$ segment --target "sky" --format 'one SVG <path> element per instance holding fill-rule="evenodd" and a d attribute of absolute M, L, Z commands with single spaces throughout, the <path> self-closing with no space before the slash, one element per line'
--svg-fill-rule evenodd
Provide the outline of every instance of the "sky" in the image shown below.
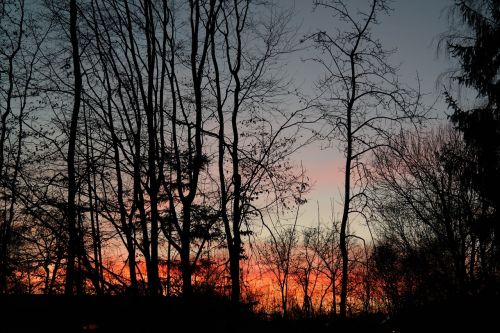
<path fill-rule="evenodd" d="M 380 18 L 380 24 L 372 30 L 374 37 L 379 38 L 386 49 L 397 49 L 396 53 L 391 57 L 391 63 L 400 65 L 400 81 L 411 86 L 416 86 L 417 72 L 420 82 L 422 91 L 427 94 L 423 102 L 428 105 L 435 104 L 435 115 L 442 119 L 446 118 L 446 106 L 440 96 L 438 78 L 441 74 L 451 67 L 451 62 L 443 55 L 438 55 L 436 49 L 439 35 L 447 30 L 448 25 L 446 8 L 451 5 L 452 0 L 395 0 L 389 3 L 393 10 L 389 16 L 385 15 Z M 304 165 L 313 184 L 313 188 L 308 197 L 308 203 L 301 208 L 300 224 L 305 226 L 317 224 L 318 204 L 320 217 L 323 222 L 327 223 L 331 214 L 331 200 L 335 202 L 335 215 L 340 218 L 342 197 L 343 175 L 342 166 L 344 162 L 338 148 L 334 147 L 323 149 L 318 144 L 301 151 L 294 159 Z M 301 25 L 301 30 L 305 32 L 311 32 L 319 29 L 332 31 L 338 23 L 324 10 L 313 11 L 313 0 L 279 0 L 279 5 L 283 7 L 294 7 L 296 14 L 295 18 Z M 304 81 L 305 85 L 309 84 L 317 78 L 318 74 L 311 65 L 304 64 L 294 69 L 292 75 Z M 358 235 L 368 236 L 367 230 L 362 225 L 352 226 Z M 350 0 L 362 7 L 369 5 L 368 0 Z"/>

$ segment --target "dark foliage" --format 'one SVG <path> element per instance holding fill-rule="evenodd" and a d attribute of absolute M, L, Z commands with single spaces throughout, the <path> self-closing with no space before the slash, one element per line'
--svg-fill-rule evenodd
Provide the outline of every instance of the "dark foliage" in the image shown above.
<path fill-rule="evenodd" d="M 390 329 L 389 325 L 383 323 L 384 315 L 367 315 L 340 321 L 327 316 L 314 319 L 285 320 L 281 318 L 270 319 L 253 313 L 247 306 L 241 305 L 236 309 L 229 300 L 218 297 L 194 294 L 190 299 L 178 298 L 131 296 L 69 296 L 29 295 L 22 296 L 4 295 L 0 297 L 0 305 L 3 309 L 2 332 L 8 333 L 13 332 L 105 332 L 140 333 L 165 332 L 181 329 L 188 332 L 327 332 L 334 330 L 347 330 L 351 332 L 385 332 Z"/>
<path fill-rule="evenodd" d="M 485 233 L 493 232 L 496 243 L 496 267 L 500 262 L 500 194 L 498 190 L 500 186 L 500 115 L 499 111 L 500 101 L 500 46 L 498 42 L 500 38 L 500 0 L 491 0 L 473 1 L 465 0 L 457 2 L 455 7 L 457 15 L 466 30 L 463 34 L 451 34 L 447 42 L 447 46 L 452 56 L 459 62 L 460 70 L 454 78 L 459 84 L 475 90 L 478 95 L 478 106 L 469 110 L 462 110 L 448 92 L 446 96 L 449 105 L 454 112 L 450 119 L 463 134 L 468 145 L 473 148 L 477 156 L 477 160 L 473 162 L 475 188 L 481 193 L 484 206 L 491 208 L 491 214 L 478 223 Z"/>

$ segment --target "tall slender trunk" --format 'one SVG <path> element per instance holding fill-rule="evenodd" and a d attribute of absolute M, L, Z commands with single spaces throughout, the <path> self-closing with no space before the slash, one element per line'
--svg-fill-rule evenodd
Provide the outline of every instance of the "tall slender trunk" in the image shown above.
<path fill-rule="evenodd" d="M 147 0 L 145 4 L 147 55 L 148 72 L 147 93 L 147 99 L 144 104 L 145 104 L 146 119 L 148 135 L 148 167 L 149 189 L 151 230 L 150 233 L 151 261 L 148 270 L 148 287 L 150 295 L 156 295 L 161 293 L 161 286 L 159 278 L 158 264 L 158 188 L 156 170 L 156 142 L 155 109 L 153 103 L 154 81 L 156 49 L 156 41 L 154 36 L 153 13 L 151 1 Z"/>
<path fill-rule="evenodd" d="M 180 253 L 183 294 L 184 297 L 190 297 L 192 294 L 191 268 L 190 253 L 190 245 L 191 239 L 190 234 L 191 212 L 191 205 L 184 205 L 183 210 L 183 229 L 181 235 L 181 249 Z"/>
<path fill-rule="evenodd" d="M 101 287 L 102 277 L 100 274 L 100 269 L 101 265 L 100 260 L 100 253 L 99 249 L 100 235 L 98 232 L 97 220 L 96 219 L 97 215 L 96 208 L 98 206 L 93 204 L 98 202 L 94 201 L 94 197 L 93 193 L 95 188 L 95 172 L 93 164 L 93 144 L 90 138 L 87 113 L 84 107 L 83 114 L 83 119 L 85 132 L 86 152 L 86 156 L 85 156 L 87 167 L 86 174 L 87 172 L 87 180 L 88 200 L 90 220 L 91 225 L 92 247 L 94 259 L 93 272 L 90 273 L 96 276 L 96 293 L 101 295 L 102 291 Z"/>
<path fill-rule="evenodd" d="M 239 305 L 241 292 L 240 259 L 242 243 L 240 227 L 242 216 L 241 206 L 242 196 L 242 185 L 239 161 L 239 140 L 238 117 L 240 110 L 240 94 L 242 89 L 241 85 L 240 76 L 242 53 L 242 44 L 241 35 L 246 19 L 249 3 L 245 2 L 243 11 L 240 13 L 239 2 L 234 0 L 234 14 L 236 19 L 235 30 L 237 44 L 236 48 L 235 59 L 231 58 L 231 47 L 229 39 L 229 31 L 224 32 L 225 52 L 226 60 L 234 83 L 233 98 L 233 106 L 231 114 L 231 148 L 229 152 L 231 159 L 231 177 L 233 186 L 232 195 L 232 206 L 229 214 L 227 208 L 229 201 L 229 195 L 227 192 L 224 169 L 225 139 L 224 127 L 225 123 L 222 107 L 222 96 L 220 84 L 220 76 L 218 66 L 218 59 L 215 50 L 215 27 L 212 27 L 211 35 L 212 53 L 212 61 L 214 65 L 216 87 L 217 91 L 217 104 L 219 123 L 219 179 L 220 177 L 222 219 L 224 224 L 229 257 L 231 284 L 231 299 L 234 305 Z M 226 29 L 230 26 L 227 22 L 228 18 L 224 12 Z"/>
<path fill-rule="evenodd" d="M 346 318 L 348 284 L 348 260 L 347 231 L 351 201 L 351 170 L 353 154 L 353 141 L 352 116 L 354 104 L 357 97 L 357 89 L 356 72 L 355 68 L 356 64 L 355 60 L 357 45 L 355 46 L 350 54 L 350 69 L 351 73 L 350 86 L 350 96 L 346 111 L 346 135 L 347 145 L 346 150 L 345 173 L 344 196 L 344 203 L 343 212 L 340 229 L 340 246 L 342 262 L 342 272 L 341 285 L 340 304 L 339 314 L 342 319 Z"/>
<path fill-rule="evenodd" d="M 69 239 L 67 259 L 65 290 L 65 294 L 70 295 L 74 293 L 75 279 L 75 260 L 78 255 L 78 250 L 79 244 L 78 237 L 76 216 L 77 214 L 75 201 L 77 190 L 75 164 L 75 155 L 77 131 L 78 119 L 80 108 L 82 88 L 82 79 L 80 65 L 79 46 L 77 32 L 77 7 L 76 0 L 70 0 L 70 37 L 72 48 L 72 53 L 74 80 L 74 101 L 72 113 L 68 146 L 68 158 L 67 162 L 68 180 L 67 215 L 67 219 L 69 235 Z"/>
<path fill-rule="evenodd" d="M 189 4 L 190 10 L 191 49 L 190 56 L 190 62 L 191 76 L 193 88 L 195 117 L 194 126 L 194 150 L 193 150 L 190 131 L 188 127 L 188 140 L 190 162 L 188 194 L 183 194 L 182 170 L 179 157 L 180 153 L 178 145 L 174 138 L 174 143 L 175 157 L 177 164 L 177 190 L 182 203 L 183 219 L 182 231 L 180 229 L 181 239 L 181 249 L 180 253 L 183 289 L 183 296 L 189 297 L 192 293 L 192 283 L 191 279 L 192 269 L 190 254 L 191 244 L 191 210 L 197 193 L 200 173 L 204 166 L 203 145 L 202 135 L 203 129 L 203 94 L 202 81 L 205 75 L 204 71 L 207 59 L 208 50 L 210 43 L 210 35 L 209 31 L 215 23 L 214 6 L 215 8 L 215 0 L 209 0 L 209 8 L 206 12 L 207 16 L 207 21 L 203 22 L 201 15 L 206 8 L 202 8 L 204 4 L 198 0 L 190 0 Z M 207 27 L 200 51 L 200 25 Z M 174 131 L 176 118 L 174 116 L 173 123 Z M 179 97 L 179 103 L 183 102 Z M 174 137 L 177 133 L 173 132 Z"/>
<path fill-rule="evenodd" d="M 233 253 L 233 239 L 227 210 L 228 198 L 227 188 L 224 169 L 225 161 L 225 119 L 223 110 L 220 74 L 216 52 L 215 37 L 215 29 L 211 33 L 211 53 L 214 70 L 215 78 L 217 109 L 219 125 L 218 138 L 218 167 L 220 187 L 220 204 L 221 216 L 224 226 L 230 261 L 230 274 L 232 286 L 231 294 L 231 298 L 234 302 L 234 276 L 233 268 L 234 264 Z"/>
<path fill-rule="evenodd" d="M 332 313 L 335 318 L 337 314 L 337 311 L 336 288 L 335 274 L 333 275 L 332 288 Z"/>
<path fill-rule="evenodd" d="M 135 135 L 134 142 L 135 147 L 134 166 L 134 203 L 135 207 L 139 212 L 139 218 L 142 235 L 142 251 L 145 261 L 147 273 L 149 274 L 149 270 L 151 265 L 150 244 L 149 233 L 147 223 L 147 216 L 145 208 L 145 203 L 143 189 L 141 182 L 141 142 L 140 137 L 141 133 L 140 129 L 142 124 L 139 121 L 138 127 L 138 131 Z M 135 214 L 131 213 L 130 218 L 133 219 Z M 132 220 L 128 225 L 132 225 Z"/>
<path fill-rule="evenodd" d="M 238 305 L 240 300 L 240 262 L 241 240 L 239 226 L 241 218 L 240 206 L 241 196 L 241 177 L 239 174 L 239 158 L 238 154 L 239 136 L 237 125 L 237 117 L 239 109 L 239 93 L 241 89 L 237 70 L 230 69 L 235 80 L 234 103 L 231 120 L 232 138 L 232 149 L 231 153 L 233 184 L 232 225 L 230 222 L 227 205 L 229 201 L 228 192 L 226 186 L 226 179 L 224 168 L 225 163 L 224 159 L 225 155 L 225 122 L 222 101 L 222 95 L 220 81 L 220 75 L 217 56 L 215 51 L 216 47 L 215 42 L 215 29 L 211 30 L 211 53 L 215 76 L 217 106 L 219 126 L 218 157 L 218 166 L 221 196 L 221 213 L 226 235 L 226 240 L 228 248 L 230 272 L 231 284 L 231 299 L 234 305 Z M 238 49 L 238 56 L 241 56 L 241 45 Z"/>
<path fill-rule="evenodd" d="M 172 243 L 171 245 L 172 231 L 172 222 L 169 222 L 168 227 L 168 237 L 167 258 L 167 264 L 166 291 L 166 296 L 169 297 L 171 296 L 171 257 L 172 257 L 171 253 Z"/>
<path fill-rule="evenodd" d="M 160 140 L 159 145 L 158 176 L 157 183 L 159 192 L 160 184 L 165 184 L 165 166 L 167 159 L 167 147 L 165 137 L 165 118 L 166 114 L 164 108 L 164 98 L 166 97 L 163 91 L 165 91 L 166 79 L 168 75 L 167 66 L 167 42 L 169 38 L 171 38 L 167 29 L 170 22 L 170 10 L 168 2 L 164 1 L 162 7 L 162 22 L 161 26 L 162 42 L 161 47 L 159 52 L 160 54 L 161 67 L 159 75 L 160 79 L 160 85 L 159 90 L 160 92 L 158 108 L 159 125 L 158 129 Z M 172 220 L 168 219 L 168 230 L 166 234 L 167 240 L 167 261 L 166 265 L 167 270 L 166 275 L 166 295 L 171 297 L 171 262 Z M 170 188 L 166 188 L 167 196 L 170 196 Z M 162 226 L 162 222 L 159 217 L 160 228 Z"/>
<path fill-rule="evenodd" d="M 345 196 L 344 203 L 343 213 L 340 230 L 340 246 L 342 262 L 341 292 L 340 297 L 340 308 L 339 313 L 341 318 L 346 318 L 346 303 L 347 299 L 348 277 L 348 258 L 347 239 L 347 235 L 346 231 L 347 227 L 350 204 L 349 202 L 350 192 L 350 177 L 351 159 L 347 157 L 346 162 L 346 168 L 344 196 Z M 350 143 L 348 143 L 348 151 L 350 147 Z M 349 142 L 352 141 L 348 139 Z"/>

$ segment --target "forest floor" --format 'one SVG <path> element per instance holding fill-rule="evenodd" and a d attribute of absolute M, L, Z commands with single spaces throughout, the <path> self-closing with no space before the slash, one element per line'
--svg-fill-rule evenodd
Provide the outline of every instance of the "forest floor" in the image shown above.
<path fill-rule="evenodd" d="M 420 332 L 476 332 L 495 331 L 500 325 L 500 303 L 492 304 L 487 301 L 459 302 L 436 305 L 417 310 L 408 310 L 397 318 L 390 318 L 381 314 L 358 316 L 345 321 L 335 320 L 326 317 L 310 319 L 294 319 L 286 320 L 276 317 L 271 319 L 244 309 L 234 310 L 228 302 L 219 298 L 197 297 L 187 301 L 181 298 L 161 298 L 114 296 L 90 296 L 74 297 L 39 295 L 23 295 L 21 296 L 0 296 L 0 332 L 5 333 L 51 332 L 80 333 L 90 332 L 95 333 L 115 332 L 126 333 L 197 332 L 250 332 L 254 333 L 283 332 L 291 333 L 296 332 L 318 333 L 327 332 L 399 333 Z"/>

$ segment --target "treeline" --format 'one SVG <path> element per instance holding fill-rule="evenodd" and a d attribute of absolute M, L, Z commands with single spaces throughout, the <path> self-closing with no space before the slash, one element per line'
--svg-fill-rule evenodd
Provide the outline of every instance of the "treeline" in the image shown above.
<path fill-rule="evenodd" d="M 372 0 L 360 12 L 351 4 L 338 1 L 315 1 L 315 7 L 333 14 L 332 31 L 319 31 L 302 37 L 291 24 L 293 14 L 272 3 L 246 0 L 134 1 L 102 0 L 42 1 L 6 0 L 0 6 L 0 293 L 88 294 L 179 295 L 208 292 L 229 296 L 234 303 L 265 299 L 249 281 L 260 270 L 243 265 L 259 263 L 278 296 L 280 313 L 286 317 L 295 311 L 306 317 L 330 313 L 344 317 L 353 312 L 399 312 L 411 306 L 497 291 L 500 257 L 499 204 L 499 144 L 497 35 L 500 8 L 497 1 L 461 2 L 454 6 L 457 30 L 443 36 L 443 46 L 460 65 L 450 80 L 478 92 L 477 109 L 463 109 L 451 90 L 446 90 L 452 125 L 435 126 L 429 119 L 429 110 L 422 105 L 420 91 L 403 85 L 389 59 L 391 54 L 372 33 L 372 29 L 390 9 L 384 0 Z M 309 178 L 294 160 L 296 151 L 317 140 L 339 148 L 345 159 L 341 214 L 310 228 L 301 228 L 300 211 L 310 189 Z M 306 96 L 286 74 L 286 63 L 292 53 L 305 49 L 324 74 L 315 82 L 315 96 Z M 366 224 L 371 240 L 355 235 L 356 224 Z M 256 231 L 265 228 L 267 237 L 258 237 Z"/>

